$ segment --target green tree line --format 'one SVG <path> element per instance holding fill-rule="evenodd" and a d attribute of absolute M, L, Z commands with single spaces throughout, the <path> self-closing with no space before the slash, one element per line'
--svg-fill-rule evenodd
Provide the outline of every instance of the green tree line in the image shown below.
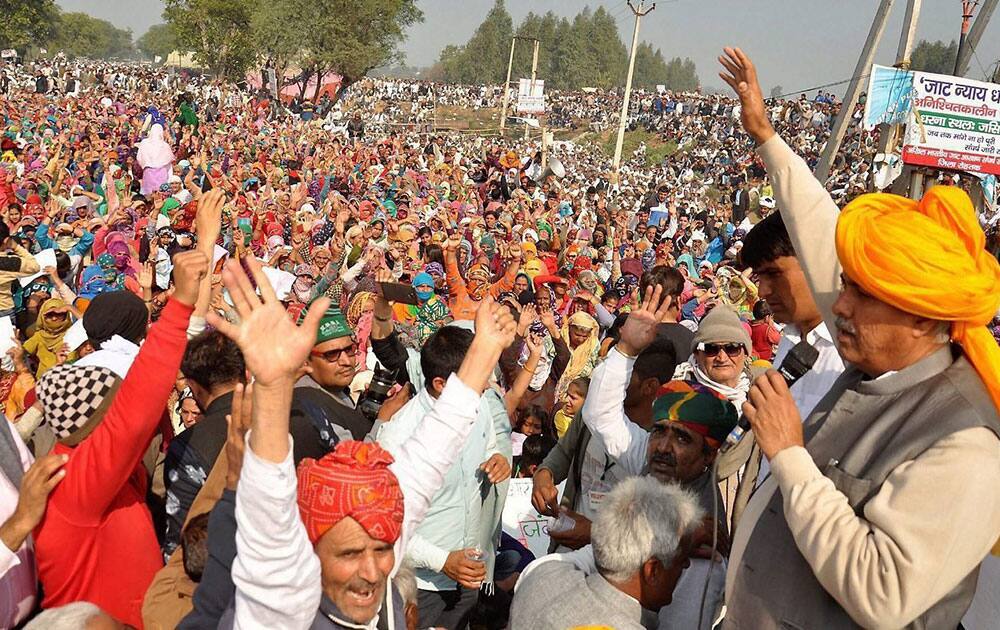
<path fill-rule="evenodd" d="M 134 52 L 131 30 L 114 27 L 110 22 L 77 12 L 62 12 L 53 0 L 0 0 L 0 48 L 13 48 L 23 55 L 30 49 L 46 49 L 51 55 L 61 51 L 70 57 L 105 58 L 133 56 Z"/>
<path fill-rule="evenodd" d="M 464 83 L 501 83 L 505 80 L 512 36 L 539 39 L 539 55 L 537 76 L 545 80 L 548 87 L 559 89 L 576 89 L 584 87 L 610 88 L 623 85 L 627 71 L 628 51 L 612 15 L 602 7 L 592 10 L 587 6 L 571 19 L 560 17 L 550 11 L 542 15 L 530 12 L 516 28 L 503 0 L 497 1 L 465 45 L 445 47 L 428 76 L 436 80 Z M 652 88 L 660 83 L 674 90 L 692 90 L 699 86 L 699 81 L 694 63 L 690 59 L 677 57 L 667 60 L 661 50 L 643 41 L 637 50 L 633 82 L 636 87 Z M 532 41 L 520 40 L 516 46 L 511 80 L 530 76 L 532 56 Z"/>
<path fill-rule="evenodd" d="M 311 77 L 332 72 L 342 75 L 341 90 L 359 79 L 374 68 L 402 60 L 399 48 L 407 28 L 424 19 L 414 0 L 166 0 L 164 15 L 178 48 L 193 52 L 198 61 L 217 73 L 232 79 L 240 79 L 252 68 L 262 64 L 272 67 L 279 78 L 289 70 L 297 71 L 295 80 L 304 86 Z"/>

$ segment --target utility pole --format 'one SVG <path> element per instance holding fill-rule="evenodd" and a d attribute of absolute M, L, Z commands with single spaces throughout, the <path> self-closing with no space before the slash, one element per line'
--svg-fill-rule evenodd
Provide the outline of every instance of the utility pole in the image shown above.
<path fill-rule="evenodd" d="M 635 21 L 625 88 L 613 161 L 613 169 L 616 182 L 620 168 L 625 129 L 628 118 L 629 105 L 635 60 L 637 49 L 640 24 L 641 18 L 655 9 L 655 2 L 647 9 L 643 9 L 644 0 L 639 0 L 638 8 L 632 4 L 632 0 L 628 0 L 628 5 L 635 17 Z"/>
<path fill-rule="evenodd" d="M 538 58 L 539 54 L 539 39 L 534 39 L 531 74 L 531 89 L 534 90 L 534 83 L 536 79 Z M 526 121 L 524 129 L 524 134 L 523 139 L 526 140 L 529 138 L 529 126 Z"/>
<path fill-rule="evenodd" d="M 815 171 L 815 177 L 824 185 L 829 177 L 833 162 L 842 142 L 862 88 L 866 84 L 861 81 L 868 73 L 873 62 L 877 47 L 885 28 L 890 11 L 894 0 L 881 0 L 866 41 L 842 104 L 841 109 L 835 122 L 823 153 Z"/>
<path fill-rule="evenodd" d="M 966 39 L 965 46 L 959 53 L 958 58 L 958 69 L 957 76 L 965 76 L 968 71 L 973 52 L 978 48 L 979 43 L 1000 0 L 984 0 L 976 18 Z"/>
<path fill-rule="evenodd" d="M 909 70 L 911 63 L 911 57 L 917 29 L 922 0 L 908 0 L 896 57 L 895 67 L 905 71 Z M 895 153 L 896 146 L 905 132 L 905 123 L 896 125 L 880 124 L 880 139 L 878 152 L 886 155 Z M 896 179 L 892 189 L 893 193 L 905 195 L 908 189 L 913 188 L 911 181 L 913 170 L 905 166 L 904 175 Z"/>
<path fill-rule="evenodd" d="M 511 77 L 513 56 L 517 38 L 515 35 L 512 39 L 506 78 L 503 88 L 503 102 L 500 123 L 500 136 L 503 137 L 506 124 L 507 112 L 509 101 L 509 90 Z"/>
<path fill-rule="evenodd" d="M 962 57 L 966 50 L 967 44 L 967 38 L 971 24 L 972 17 L 978 4 L 978 0 L 962 0 L 963 17 L 954 71 L 953 75 L 960 76 L 961 64 Z"/>

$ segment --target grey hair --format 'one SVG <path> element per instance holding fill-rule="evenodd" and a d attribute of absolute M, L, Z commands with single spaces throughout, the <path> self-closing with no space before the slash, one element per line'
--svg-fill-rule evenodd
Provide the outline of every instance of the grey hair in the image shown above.
<path fill-rule="evenodd" d="M 628 478 L 617 485 L 608 495 L 592 526 L 592 543 L 595 561 L 601 575 L 613 583 L 625 582 L 634 576 L 646 561 L 655 557 L 665 566 L 669 566 L 678 550 L 682 537 L 694 533 L 705 514 L 694 495 L 676 484 L 661 482 L 650 476 Z"/>
<path fill-rule="evenodd" d="M 59 607 L 45 610 L 25 626 L 24 630 L 85 630 L 89 620 L 103 613 L 100 607 L 88 602 L 75 602 Z"/>
<path fill-rule="evenodd" d="M 417 606 L 417 584 L 413 567 L 407 562 L 403 562 L 399 567 L 395 575 L 392 580 L 399 592 L 404 605 L 411 603 Z"/>

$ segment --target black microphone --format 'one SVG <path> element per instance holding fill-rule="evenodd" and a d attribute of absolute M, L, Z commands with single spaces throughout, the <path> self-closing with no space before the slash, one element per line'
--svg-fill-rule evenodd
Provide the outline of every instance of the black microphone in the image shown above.
<path fill-rule="evenodd" d="M 813 367 L 819 356 L 819 351 L 804 340 L 797 343 L 786 356 L 777 370 L 784 379 L 789 387 L 793 385 Z M 747 431 L 751 428 L 750 423 L 745 416 L 741 416 L 737 424 L 727 437 L 719 453 L 724 453 L 730 450 L 739 443 Z"/>

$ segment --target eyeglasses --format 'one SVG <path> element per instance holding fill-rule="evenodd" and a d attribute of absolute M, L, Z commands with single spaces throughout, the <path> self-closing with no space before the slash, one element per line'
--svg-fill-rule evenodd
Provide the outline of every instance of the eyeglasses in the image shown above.
<path fill-rule="evenodd" d="M 357 343 L 352 343 L 351 345 L 344 348 L 330 350 L 322 352 L 314 350 L 309 354 L 312 356 L 321 358 L 330 363 L 334 363 L 339 361 L 343 353 L 348 353 L 349 357 L 357 353 L 358 347 Z"/>
<path fill-rule="evenodd" d="M 724 351 L 731 358 L 738 357 L 745 349 L 743 345 L 738 343 L 732 343 L 728 344 L 704 344 L 703 352 L 709 357 L 717 356 L 720 352 Z"/>

